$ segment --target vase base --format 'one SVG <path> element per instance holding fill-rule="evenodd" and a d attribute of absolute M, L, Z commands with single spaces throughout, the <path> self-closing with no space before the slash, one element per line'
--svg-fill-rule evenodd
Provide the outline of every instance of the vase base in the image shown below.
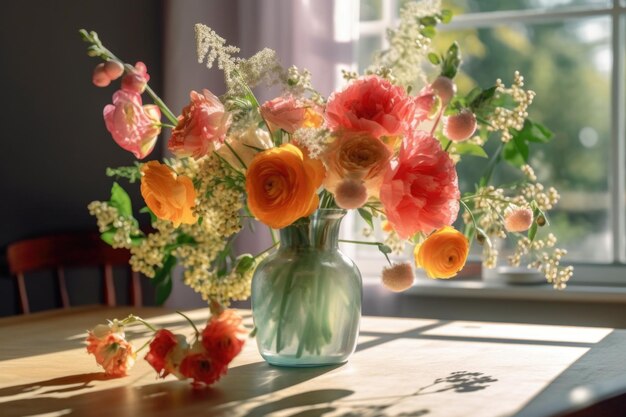
<path fill-rule="evenodd" d="M 344 355 L 338 356 L 305 356 L 297 357 L 294 355 L 289 356 L 283 355 L 262 354 L 263 359 L 270 365 L 282 367 L 297 367 L 302 368 L 319 367 L 339 365 L 348 362 L 348 357 Z"/>

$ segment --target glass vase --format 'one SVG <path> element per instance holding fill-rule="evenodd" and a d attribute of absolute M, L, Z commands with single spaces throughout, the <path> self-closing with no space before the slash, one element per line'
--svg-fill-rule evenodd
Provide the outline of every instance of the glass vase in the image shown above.
<path fill-rule="evenodd" d="M 301 367 L 337 364 L 346 362 L 355 349 L 358 334 L 362 300 L 362 284 L 361 275 L 355 263 L 338 249 L 338 239 L 340 223 L 346 212 L 340 209 L 320 209 L 314 214 L 280 230 L 280 244 L 278 250 L 263 261 L 257 268 L 252 280 L 252 307 L 254 322 L 257 330 L 256 338 L 260 353 L 267 362 L 274 365 Z"/>

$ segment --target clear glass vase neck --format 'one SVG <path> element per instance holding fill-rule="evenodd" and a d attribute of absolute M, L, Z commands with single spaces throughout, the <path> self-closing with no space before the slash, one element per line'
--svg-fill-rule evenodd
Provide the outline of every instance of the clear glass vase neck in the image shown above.
<path fill-rule="evenodd" d="M 318 209 L 315 213 L 308 217 L 299 220 L 287 227 L 280 230 L 280 245 L 279 250 L 305 250 L 309 249 L 320 250 L 334 250 L 338 248 L 339 232 L 341 221 L 347 212 L 342 209 Z"/>

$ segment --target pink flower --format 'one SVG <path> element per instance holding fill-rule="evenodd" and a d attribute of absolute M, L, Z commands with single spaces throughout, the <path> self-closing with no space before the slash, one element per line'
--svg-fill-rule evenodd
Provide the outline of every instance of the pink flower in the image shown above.
<path fill-rule="evenodd" d="M 205 88 L 201 94 L 192 90 L 190 94 L 191 102 L 183 109 L 183 113 L 178 119 L 178 123 L 169 140 L 168 149 L 178 157 L 187 157 L 200 158 L 215 149 L 215 145 L 223 143 L 231 121 L 230 113 L 226 112 L 220 100 Z"/>
<path fill-rule="evenodd" d="M 415 109 L 414 103 L 401 87 L 393 85 L 387 80 L 375 75 L 371 75 L 352 81 L 344 90 L 331 94 L 326 107 L 325 119 L 329 128 L 334 131 L 342 129 L 361 132 L 367 132 L 376 138 L 383 136 L 394 136 L 402 134 L 412 121 Z"/>
<path fill-rule="evenodd" d="M 122 331 L 114 331 L 108 326 L 104 325 L 100 325 L 88 332 L 88 336 L 86 340 L 87 346 L 87 352 L 94 355 L 98 364 L 103 368 L 106 375 L 118 377 L 125 376 L 130 368 L 134 365 L 136 354 L 132 345 L 125 340 L 124 335 Z"/>
<path fill-rule="evenodd" d="M 122 90 L 130 92 L 134 92 L 140 94 L 144 92 L 147 84 L 150 79 L 146 66 L 143 62 L 137 62 L 135 65 L 135 70 L 132 72 L 127 72 L 122 79 Z"/>
<path fill-rule="evenodd" d="M 293 97 L 287 96 L 288 97 L 281 96 L 265 102 L 260 108 L 261 116 L 269 123 L 272 130 L 280 128 L 289 133 L 291 133 L 300 128 L 305 120 L 307 106 L 297 101 Z"/>
<path fill-rule="evenodd" d="M 441 103 L 440 103 L 434 90 L 430 86 L 426 86 L 421 90 L 419 95 L 414 98 L 415 108 L 416 108 L 415 115 L 415 121 L 420 122 L 427 119 L 432 117 L 439 109 Z"/>
<path fill-rule="evenodd" d="M 410 133 L 404 140 L 398 158 L 397 164 L 386 172 L 381 188 L 380 199 L 383 204 L 388 220 L 401 238 L 408 238 L 418 232 L 429 233 L 434 230 L 453 223 L 458 214 L 460 193 L 458 186 L 457 175 L 454 164 L 447 152 L 443 151 L 438 141 L 425 132 L 417 130 Z"/>
<path fill-rule="evenodd" d="M 107 130 L 112 134 L 113 138 L 118 145 L 124 149 L 133 153 L 137 158 L 141 159 L 148 155 L 153 149 L 161 129 L 160 124 L 160 119 L 161 115 L 158 107 L 154 105 L 148 105 L 142 106 L 141 96 L 136 93 L 120 90 L 113 94 L 113 103 L 105 106 L 103 113 Z"/>

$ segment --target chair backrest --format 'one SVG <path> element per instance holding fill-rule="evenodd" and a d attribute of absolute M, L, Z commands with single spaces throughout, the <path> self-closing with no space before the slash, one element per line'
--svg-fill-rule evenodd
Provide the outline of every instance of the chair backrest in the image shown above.
<path fill-rule="evenodd" d="M 97 233 L 73 233 L 47 236 L 19 241 L 9 245 L 7 249 L 7 257 L 10 273 L 16 277 L 21 308 L 25 314 L 30 312 L 24 274 L 33 271 L 51 269 L 56 270 L 57 280 L 62 305 L 65 309 L 70 306 L 70 302 L 65 279 L 65 267 L 96 266 L 103 268 L 104 290 L 104 303 L 109 306 L 116 306 L 115 288 L 113 276 L 113 266 L 128 265 L 130 255 L 128 250 L 122 249 L 114 249 L 102 241 Z M 133 305 L 140 306 L 142 302 L 141 297 L 141 285 L 138 273 L 132 271 L 129 288 L 129 296 Z"/>

